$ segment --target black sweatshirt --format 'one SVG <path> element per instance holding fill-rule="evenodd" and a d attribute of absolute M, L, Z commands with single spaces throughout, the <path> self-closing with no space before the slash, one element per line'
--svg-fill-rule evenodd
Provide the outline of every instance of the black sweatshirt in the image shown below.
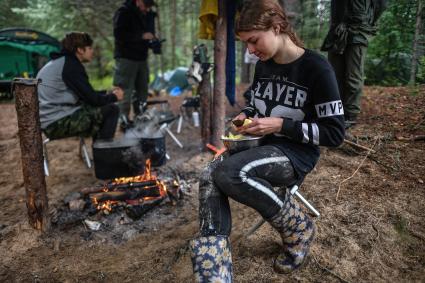
<path fill-rule="evenodd" d="M 113 29 L 115 40 L 115 45 L 114 58 L 123 58 L 136 61 L 143 61 L 147 59 L 148 53 L 148 47 L 149 41 L 143 39 L 143 33 L 150 32 L 154 34 L 154 27 L 152 14 L 142 14 L 138 7 L 135 5 L 133 0 L 128 0 L 114 13 L 113 24 Z"/>
<path fill-rule="evenodd" d="M 73 93 L 77 95 L 80 100 L 89 105 L 96 107 L 103 106 L 117 101 L 117 97 L 113 94 L 109 94 L 104 90 L 98 91 L 94 90 L 92 86 L 89 81 L 89 78 L 83 65 L 74 54 L 69 54 L 69 53 L 65 55 L 65 62 L 63 66 L 62 75 L 63 82 L 73 91 Z"/>
<path fill-rule="evenodd" d="M 306 49 L 304 54 L 296 60 L 288 64 L 277 64 L 271 59 L 265 62 L 259 61 L 256 65 L 254 79 L 251 89 L 251 103 L 242 111 L 249 117 L 283 117 L 282 132 L 266 136 L 266 143 L 277 146 L 286 154 L 293 164 L 298 176 L 302 177 L 313 169 L 320 155 L 319 145 L 331 147 L 339 146 L 344 140 L 344 126 L 343 109 L 334 72 L 331 66 L 324 57 L 310 50 Z"/>

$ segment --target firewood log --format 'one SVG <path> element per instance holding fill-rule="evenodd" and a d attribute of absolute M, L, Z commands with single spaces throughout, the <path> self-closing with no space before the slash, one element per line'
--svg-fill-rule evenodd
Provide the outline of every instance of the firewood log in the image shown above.
<path fill-rule="evenodd" d="M 134 189 L 122 191 L 103 192 L 91 194 L 90 197 L 94 202 L 103 202 L 109 200 L 119 201 L 130 200 L 146 197 L 158 197 L 162 194 L 160 194 L 160 190 L 158 186 L 151 186 L 151 187 L 140 189 Z"/>
<path fill-rule="evenodd" d="M 91 187 L 87 187 L 80 190 L 80 193 L 84 195 L 101 192 L 104 191 L 112 191 L 126 189 L 140 188 L 142 187 L 155 186 L 157 181 L 153 180 L 149 180 L 147 181 L 140 182 L 118 183 L 109 183 L 101 186 Z"/>

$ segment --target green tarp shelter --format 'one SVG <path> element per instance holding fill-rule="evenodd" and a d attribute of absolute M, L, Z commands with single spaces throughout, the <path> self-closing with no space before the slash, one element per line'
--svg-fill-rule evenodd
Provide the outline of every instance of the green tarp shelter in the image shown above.
<path fill-rule="evenodd" d="M 51 52 L 60 50 L 60 44 L 58 40 L 44 33 L 30 29 L 20 28 L 8 28 L 0 30 L 0 91 L 4 91 L 7 92 L 11 80 L 16 77 L 35 77 L 38 71 L 48 60 L 49 55 Z"/>

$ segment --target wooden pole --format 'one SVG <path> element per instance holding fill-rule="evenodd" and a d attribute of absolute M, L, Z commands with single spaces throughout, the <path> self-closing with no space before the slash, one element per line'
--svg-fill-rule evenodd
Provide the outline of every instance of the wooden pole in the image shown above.
<path fill-rule="evenodd" d="M 225 86 L 226 82 L 225 73 L 226 57 L 227 35 L 226 6 L 224 0 L 218 0 L 218 18 L 216 24 L 216 30 L 214 44 L 214 62 L 215 64 L 214 81 L 213 112 L 212 113 L 212 136 L 211 143 L 217 147 L 222 147 L 221 137 L 224 133 L 225 115 Z"/>
<path fill-rule="evenodd" d="M 201 103 L 201 127 L 202 147 L 205 152 L 208 148 L 204 145 L 211 143 L 211 90 L 210 73 L 204 73 L 202 76 L 202 80 L 199 86 L 199 92 Z"/>
<path fill-rule="evenodd" d="M 29 222 L 31 226 L 38 230 L 45 232 L 49 230 L 50 226 L 50 221 L 48 211 L 48 200 L 46 190 L 46 185 L 43 167 L 43 158 L 42 143 L 39 113 L 39 104 L 37 94 L 37 80 L 17 78 L 13 81 L 12 88 L 15 95 L 15 104 L 17 113 L 18 127 L 18 131 L 20 143 L 23 175 L 26 192 L 26 204 L 28 211 Z"/>

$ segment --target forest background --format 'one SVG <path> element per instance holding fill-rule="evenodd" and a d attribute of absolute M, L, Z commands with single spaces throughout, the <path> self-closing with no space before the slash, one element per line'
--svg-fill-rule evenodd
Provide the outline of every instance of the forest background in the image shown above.
<path fill-rule="evenodd" d="M 60 40 L 68 31 L 86 31 L 94 38 L 95 59 L 88 67 L 92 80 L 96 87 L 111 87 L 114 62 L 113 55 L 113 40 L 112 20 L 115 10 L 124 2 L 117 0 L 0 0 L 0 29 L 10 27 L 28 27 L 47 33 Z M 378 33 L 370 42 L 365 69 L 365 84 L 389 86 L 425 84 L 425 61 L 424 0 L 389 0 L 389 6 L 380 19 Z M 200 0 L 157 0 L 159 17 L 157 25 L 158 37 L 168 40 L 164 43 L 162 58 L 151 53 L 149 60 L 152 82 L 155 75 L 180 66 L 187 67 L 191 64 L 193 46 L 204 42 L 209 48 L 209 53 L 212 61 L 213 41 L 202 40 L 198 39 Z M 298 1 L 283 1 L 288 9 L 295 12 L 295 29 L 304 42 L 306 47 L 318 51 L 329 28 L 330 0 L 302 0 Z M 237 41 L 237 82 L 248 82 L 252 72 L 243 62 L 243 56 L 246 45 Z"/>

